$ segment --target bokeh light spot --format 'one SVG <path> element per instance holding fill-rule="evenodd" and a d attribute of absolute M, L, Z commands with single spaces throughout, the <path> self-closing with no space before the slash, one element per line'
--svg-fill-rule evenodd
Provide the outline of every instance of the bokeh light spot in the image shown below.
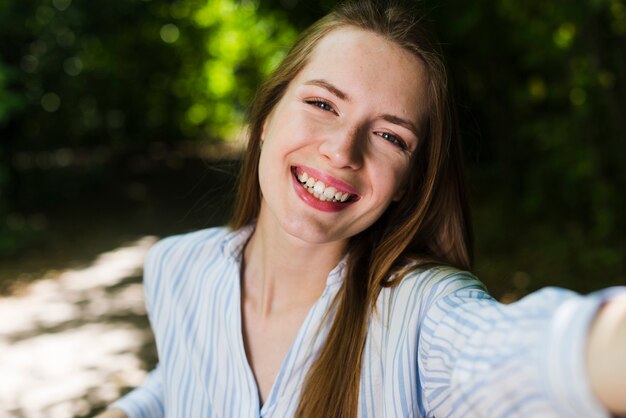
<path fill-rule="evenodd" d="M 61 104 L 61 99 L 57 94 L 53 93 L 47 93 L 43 95 L 41 101 L 41 105 L 44 110 L 48 112 L 54 112 L 58 110 Z"/>
<path fill-rule="evenodd" d="M 62 11 L 66 10 L 70 5 L 71 4 L 71 0 L 53 0 L 53 2 L 52 2 L 54 6 L 57 10 Z"/>
<path fill-rule="evenodd" d="M 45 24 L 51 21 L 54 17 L 55 13 L 53 9 L 47 6 L 39 6 L 36 11 L 36 18 L 39 23 L 44 24 Z"/>
<path fill-rule="evenodd" d="M 43 55 L 47 50 L 47 43 L 42 40 L 38 39 L 30 44 L 29 49 L 32 55 Z"/>
<path fill-rule="evenodd" d="M 115 110 L 109 110 L 106 115 L 106 121 L 108 126 L 113 129 L 119 129 L 125 126 L 125 116 L 123 112 L 119 110 L 113 109 Z"/>
<path fill-rule="evenodd" d="M 169 23 L 162 26 L 160 32 L 160 36 L 163 41 L 170 44 L 176 42 L 179 38 L 180 32 L 177 26 L 173 24 Z"/>
<path fill-rule="evenodd" d="M 625 19 L 626 17 L 626 8 L 621 2 L 617 1 L 613 1 L 611 4 L 610 8 L 611 12 L 616 19 Z"/>
<path fill-rule="evenodd" d="M 24 228 L 26 224 L 24 216 L 20 213 L 12 213 L 7 216 L 6 221 L 7 226 L 12 230 L 19 230 Z"/>
<path fill-rule="evenodd" d="M 53 157 L 54 157 L 55 165 L 58 167 L 68 167 L 73 163 L 74 159 L 74 150 L 67 148 L 62 148 L 55 151 Z"/>
<path fill-rule="evenodd" d="M 583 105 L 586 102 L 587 94 L 582 88 L 573 88 L 570 92 L 570 100 L 574 105 L 579 106 Z"/>
<path fill-rule="evenodd" d="M 195 125 L 198 125 L 205 121 L 208 115 L 207 108 L 203 105 L 197 103 L 191 106 L 187 112 L 187 118 L 189 122 Z"/>
<path fill-rule="evenodd" d="M 566 49 L 570 47 L 573 41 L 574 37 L 576 33 L 576 25 L 567 22 L 560 25 L 558 29 L 554 33 L 553 38 L 555 43 L 558 47 L 562 49 Z"/>
<path fill-rule="evenodd" d="M 20 66 L 24 72 L 29 73 L 34 73 L 37 69 L 39 62 L 37 58 L 35 56 L 31 55 L 27 55 L 23 57 L 22 58 L 20 62 Z"/>
<path fill-rule="evenodd" d="M 232 67 L 221 61 L 213 61 L 215 62 L 210 62 L 205 65 L 205 73 L 207 77 L 209 90 L 214 97 L 224 97 L 230 94 L 234 87 L 235 83 Z"/>
<path fill-rule="evenodd" d="M 615 76 L 612 72 L 608 71 L 601 71 L 598 75 L 598 81 L 601 86 L 605 88 L 612 88 L 615 82 Z"/>
<path fill-rule="evenodd" d="M 81 59 L 77 57 L 70 57 L 64 61 L 63 67 L 66 74 L 72 76 L 76 76 L 80 74 L 83 68 L 83 64 Z"/>
<path fill-rule="evenodd" d="M 540 101 L 544 99 L 546 95 L 546 87 L 545 83 L 541 78 L 537 77 L 532 77 L 529 82 L 529 91 L 532 99 L 536 101 Z"/>
<path fill-rule="evenodd" d="M 73 45 L 75 41 L 75 36 L 74 32 L 67 28 L 62 28 L 57 32 L 56 37 L 57 42 L 60 46 L 65 47 L 69 47 Z"/>

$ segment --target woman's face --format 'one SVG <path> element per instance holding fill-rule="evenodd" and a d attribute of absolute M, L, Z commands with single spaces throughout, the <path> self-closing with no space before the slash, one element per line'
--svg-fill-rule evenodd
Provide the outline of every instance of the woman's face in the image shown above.
<path fill-rule="evenodd" d="M 325 243 L 345 240 L 366 229 L 376 221 L 393 201 L 401 198 L 411 161 L 421 137 L 427 102 L 426 92 L 427 78 L 423 64 L 417 57 L 391 42 L 373 33 L 353 28 L 343 28 L 326 35 L 316 47 L 306 66 L 290 83 L 284 95 L 265 122 L 262 136 L 263 144 L 259 165 L 259 177 L 262 194 L 259 222 L 270 222 L 292 236 L 310 243 Z"/>

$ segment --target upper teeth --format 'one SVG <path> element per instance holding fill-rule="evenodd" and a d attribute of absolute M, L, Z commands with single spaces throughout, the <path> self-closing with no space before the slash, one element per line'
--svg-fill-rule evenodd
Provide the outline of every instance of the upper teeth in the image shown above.
<path fill-rule="evenodd" d="M 312 177 L 305 172 L 302 172 L 297 175 L 297 178 L 302 185 L 315 197 L 322 201 L 342 202 L 346 202 L 350 196 L 350 194 L 338 190 L 331 186 L 327 187 L 324 183 Z"/>

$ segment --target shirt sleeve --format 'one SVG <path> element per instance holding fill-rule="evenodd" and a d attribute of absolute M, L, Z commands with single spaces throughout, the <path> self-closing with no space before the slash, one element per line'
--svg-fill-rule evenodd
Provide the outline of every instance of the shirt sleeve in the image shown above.
<path fill-rule="evenodd" d="M 418 365 L 424 405 L 428 417 L 526 417 L 530 416 L 580 418 L 609 417 L 607 412 L 592 393 L 585 368 L 585 353 L 588 328 L 599 307 L 608 299 L 626 288 L 611 288 L 585 296 L 563 289 L 545 288 L 509 305 L 500 304 L 484 291 L 476 289 L 462 289 L 443 296 L 431 305 L 423 321 L 419 338 Z"/>
<path fill-rule="evenodd" d="M 163 397 L 163 392 L 159 366 L 157 366 L 154 370 L 149 373 L 144 383 L 108 407 L 110 409 L 116 408 L 124 411 L 129 418 L 160 418 L 164 416 Z"/>

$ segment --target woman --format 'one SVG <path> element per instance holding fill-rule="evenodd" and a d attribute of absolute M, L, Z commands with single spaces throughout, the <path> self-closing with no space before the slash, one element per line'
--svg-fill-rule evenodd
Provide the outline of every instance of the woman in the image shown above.
<path fill-rule="evenodd" d="M 147 305 L 161 360 L 144 385 L 112 405 L 103 416 L 250 417 L 560 416 L 587 417 L 626 412 L 626 300 L 623 289 L 611 289 L 584 297 L 559 289 L 542 290 L 512 305 L 502 306 L 489 297 L 480 282 L 464 271 L 471 268 L 471 232 L 462 178 L 459 144 L 448 99 L 445 71 L 438 53 L 412 14 L 401 8 L 365 2 L 346 3 L 305 32 L 276 71 L 261 88 L 253 106 L 249 143 L 240 180 L 239 195 L 230 227 L 210 229 L 163 240 L 152 249 L 146 260 L 145 281 Z"/>

